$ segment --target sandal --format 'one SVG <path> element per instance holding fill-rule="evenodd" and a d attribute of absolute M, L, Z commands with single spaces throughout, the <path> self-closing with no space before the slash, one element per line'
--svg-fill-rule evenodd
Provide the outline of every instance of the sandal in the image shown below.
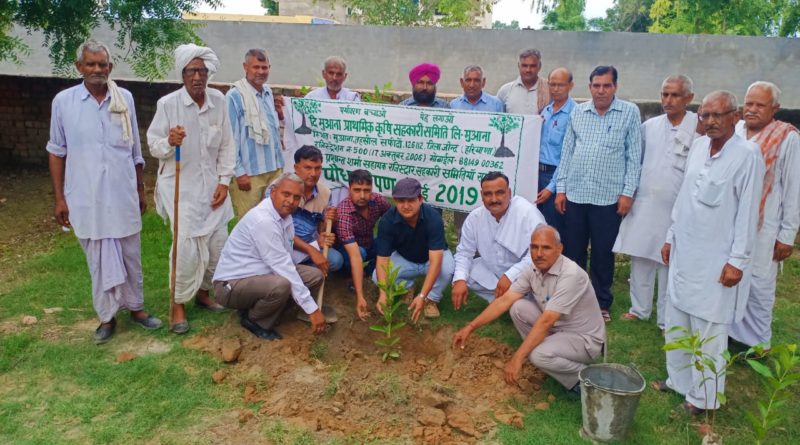
<path fill-rule="evenodd" d="M 693 417 L 705 414 L 706 410 L 696 407 L 687 401 L 679 405 L 679 409 Z"/>
<path fill-rule="evenodd" d="M 620 320 L 639 320 L 639 317 L 635 314 L 631 312 L 626 312 L 620 316 Z"/>
<path fill-rule="evenodd" d="M 609 311 L 602 308 L 601 313 L 604 322 L 607 323 L 608 323 L 611 321 L 611 317 Z"/>
<path fill-rule="evenodd" d="M 661 392 L 672 392 L 673 390 L 668 385 L 666 380 L 655 380 L 650 383 L 650 387 L 655 390 Z"/>

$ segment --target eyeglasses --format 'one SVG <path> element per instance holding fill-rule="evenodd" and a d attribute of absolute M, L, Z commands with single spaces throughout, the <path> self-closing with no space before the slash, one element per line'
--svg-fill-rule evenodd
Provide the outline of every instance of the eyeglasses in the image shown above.
<path fill-rule="evenodd" d="M 189 77 L 193 77 L 198 74 L 202 77 L 206 77 L 209 73 L 209 69 L 204 67 L 205 68 L 187 68 L 183 69 L 183 74 Z"/>
<path fill-rule="evenodd" d="M 716 121 L 720 120 L 727 115 L 736 111 L 736 109 L 732 109 L 724 112 L 710 113 L 709 112 L 699 114 L 698 116 L 701 121 L 707 121 L 712 118 Z"/>

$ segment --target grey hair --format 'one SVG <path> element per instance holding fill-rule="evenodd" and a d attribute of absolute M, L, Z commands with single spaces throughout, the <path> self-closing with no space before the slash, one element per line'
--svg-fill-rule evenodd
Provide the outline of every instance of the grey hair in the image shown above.
<path fill-rule="evenodd" d="M 539 223 L 534 229 L 530 236 L 532 236 L 538 232 L 538 231 L 550 229 L 554 234 L 555 239 L 558 244 L 562 244 L 560 234 L 556 228 L 550 225 L 543 223 Z"/>
<path fill-rule="evenodd" d="M 531 49 L 526 49 L 520 52 L 519 55 L 519 60 L 521 60 L 527 58 L 534 57 L 541 62 L 541 60 L 542 60 L 540 51 L 536 49 L 530 48 Z"/>
<path fill-rule="evenodd" d="M 738 108 L 738 101 L 736 96 L 732 92 L 725 90 L 715 90 L 708 94 L 704 97 L 701 106 L 709 101 L 719 99 L 723 99 L 727 101 L 730 109 L 737 110 Z"/>
<path fill-rule="evenodd" d="M 246 63 L 248 59 L 252 57 L 259 61 L 268 61 L 269 59 L 266 50 L 259 48 L 253 48 L 248 50 L 245 54 L 244 60 Z"/>
<path fill-rule="evenodd" d="M 270 183 L 265 193 L 268 195 L 274 188 L 279 186 L 285 179 L 289 181 L 294 182 L 302 186 L 304 185 L 304 181 L 294 172 L 284 172 L 278 177 Z"/>
<path fill-rule="evenodd" d="M 111 53 L 109 47 L 105 43 L 98 41 L 94 39 L 89 39 L 83 43 L 79 46 L 76 52 L 76 61 L 82 64 L 83 60 L 83 55 L 85 51 L 92 53 L 97 53 L 103 51 L 106 53 L 109 62 L 112 62 L 112 58 Z"/>
<path fill-rule="evenodd" d="M 782 93 L 779 87 L 772 82 L 764 81 L 756 81 L 750 85 L 747 89 L 746 94 L 749 94 L 753 88 L 762 88 L 767 90 L 771 92 L 772 98 L 772 105 L 780 105 L 780 97 Z"/>
<path fill-rule="evenodd" d="M 662 83 L 662 87 L 669 83 L 680 83 L 682 90 L 685 95 L 694 94 L 693 86 L 693 82 L 691 78 L 685 75 L 679 74 L 668 76 Z"/>
<path fill-rule="evenodd" d="M 342 72 L 346 72 L 346 62 L 343 57 L 337 56 L 328 56 L 324 61 L 323 66 L 323 70 L 332 65 L 336 65 L 342 68 Z"/>
<path fill-rule="evenodd" d="M 464 76 L 465 76 L 470 72 L 478 72 L 480 75 L 482 80 L 483 78 L 483 70 L 480 66 L 476 65 L 468 65 L 464 68 L 463 75 Z"/>

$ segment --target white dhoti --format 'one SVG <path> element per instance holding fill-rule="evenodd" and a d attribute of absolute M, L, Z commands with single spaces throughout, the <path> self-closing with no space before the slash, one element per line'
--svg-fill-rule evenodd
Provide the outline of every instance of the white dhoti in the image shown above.
<path fill-rule="evenodd" d="M 657 324 L 659 328 L 664 328 L 664 319 L 668 273 L 669 269 L 663 263 L 636 256 L 631 256 L 630 289 L 631 306 L 630 311 L 640 319 L 646 320 L 651 316 L 653 305 L 653 296 L 656 289 L 656 278 L 657 280 Z"/>
<path fill-rule="evenodd" d="M 198 290 L 209 290 L 212 286 L 212 279 L 223 247 L 228 237 L 227 223 L 223 223 L 208 235 L 188 238 L 179 236 L 178 241 L 178 259 L 176 267 L 175 303 L 183 304 L 191 300 Z M 170 251 L 170 264 L 172 264 L 172 251 Z"/>
<path fill-rule="evenodd" d="M 101 322 L 106 323 L 111 321 L 119 309 L 127 309 L 131 311 L 138 311 L 143 310 L 143 281 L 140 251 L 140 233 L 121 238 L 113 238 L 98 240 L 78 239 L 84 251 L 92 281 L 93 306 Z"/>
<path fill-rule="evenodd" d="M 716 378 L 713 372 L 707 368 L 704 374 L 697 370 L 694 365 L 694 359 L 689 353 L 679 350 L 666 351 L 666 364 L 668 375 L 667 385 L 672 389 L 680 394 L 685 396 L 685 400 L 700 409 L 719 409 L 720 403 L 716 396 L 717 393 L 724 393 L 725 385 L 725 375 Z M 713 358 L 717 370 L 722 369 L 727 361 L 721 355 L 727 348 L 728 324 L 710 322 L 682 311 L 669 303 L 665 319 L 667 332 L 666 337 L 666 344 L 686 335 L 683 331 L 669 332 L 673 327 L 678 326 L 684 327 L 693 333 L 699 332 L 703 339 L 711 339 L 701 347 L 703 354 Z M 710 378 L 704 384 L 705 378 Z"/>

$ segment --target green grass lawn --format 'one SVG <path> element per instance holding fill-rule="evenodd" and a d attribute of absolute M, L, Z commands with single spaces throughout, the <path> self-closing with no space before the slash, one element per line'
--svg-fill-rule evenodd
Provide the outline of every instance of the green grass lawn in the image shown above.
<path fill-rule="evenodd" d="M 90 293 L 90 280 L 82 251 L 72 234 L 57 234 L 53 248 L 13 267 L 10 280 L 0 285 L 0 322 L 4 327 L 0 339 L 0 443 L 19 444 L 98 443 L 209 443 L 209 439 L 182 431 L 197 431 L 197 425 L 231 410 L 253 408 L 240 400 L 240 393 L 225 385 L 216 385 L 207 377 L 222 365 L 213 356 L 182 348 L 181 339 L 162 329 L 152 334 L 130 324 L 124 317 L 119 320 L 118 334 L 107 346 L 94 346 L 91 335 L 96 324 Z M 630 307 L 627 293 L 628 263 L 620 263 L 615 282 L 614 320 L 609 326 L 609 362 L 634 363 L 648 381 L 665 378 L 663 338 L 653 322 L 621 322 L 616 319 Z M 501 425 L 496 439 L 503 444 L 562 444 L 583 443 L 578 433 L 581 423 L 580 401 L 561 397 L 564 391 L 550 379 L 541 392 L 559 396 L 546 411 L 535 411 L 525 406 L 525 430 Z M 654 392 L 648 388 L 643 395 L 628 444 L 695 444 L 701 442 L 688 417 L 671 413 L 682 400 L 678 395 Z M 145 214 L 142 236 L 145 300 L 147 309 L 166 319 L 168 300 L 168 230 L 153 212 Z M 761 390 L 755 373 L 746 366 L 737 364 L 728 380 L 728 402 L 717 418 L 717 430 L 722 433 L 726 444 L 750 444 L 754 441 L 743 412 L 754 409 Z M 797 342 L 800 335 L 800 260 L 789 259 L 778 284 L 778 302 L 775 312 L 775 343 Z M 285 425 L 278 419 L 268 419 L 261 428 L 264 443 L 320 443 L 311 432 Z M 768 435 L 768 444 L 797 444 L 800 434 L 798 389 L 794 389 L 794 397 L 786 408 L 789 419 Z M 461 327 L 485 306 L 473 298 L 465 309 L 455 313 L 448 303 L 442 304 L 442 318 L 434 324 L 450 324 Z M 520 340 L 507 316 L 477 332 L 517 346 Z M 117 363 L 115 357 L 125 343 L 133 344 L 158 343 L 161 352 L 145 354 L 129 362 Z M 222 323 L 222 316 L 189 308 L 193 333 Z M 22 315 L 36 315 L 40 321 L 31 327 L 20 327 Z M 63 307 L 63 311 L 45 316 L 44 308 Z M 347 437 L 337 442 L 355 442 Z"/>

